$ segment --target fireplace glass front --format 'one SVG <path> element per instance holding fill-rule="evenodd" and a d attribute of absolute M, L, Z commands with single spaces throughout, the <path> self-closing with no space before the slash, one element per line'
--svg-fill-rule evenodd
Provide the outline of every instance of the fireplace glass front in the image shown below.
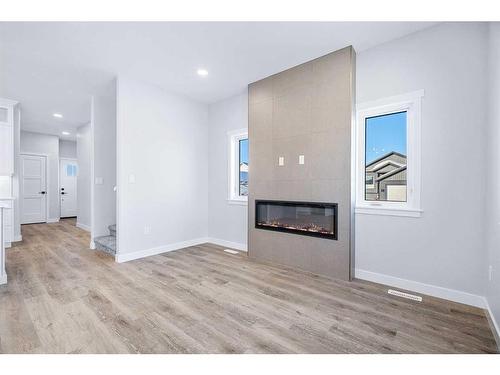
<path fill-rule="evenodd" d="M 319 237 L 337 240 L 337 203 L 331 203 L 302 202 L 286 201 L 256 200 L 255 205 L 255 227 L 261 229 L 292 233 L 302 235 Z"/>

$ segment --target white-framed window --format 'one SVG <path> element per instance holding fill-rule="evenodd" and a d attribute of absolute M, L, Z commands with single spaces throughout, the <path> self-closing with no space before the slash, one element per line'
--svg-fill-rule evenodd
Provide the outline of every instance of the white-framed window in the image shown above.
<path fill-rule="evenodd" d="M 417 217 L 421 216 L 420 197 L 421 173 L 421 100 L 424 94 L 423 90 L 418 91 L 365 103 L 357 104 L 356 135 L 356 202 L 355 213 L 360 214 L 378 214 Z"/>
<path fill-rule="evenodd" d="M 228 190 L 229 194 L 228 198 L 228 202 L 232 204 L 241 204 L 246 205 L 248 200 L 248 175 L 249 171 L 248 154 L 248 133 L 247 129 L 241 129 L 229 132 L 228 133 Z"/>

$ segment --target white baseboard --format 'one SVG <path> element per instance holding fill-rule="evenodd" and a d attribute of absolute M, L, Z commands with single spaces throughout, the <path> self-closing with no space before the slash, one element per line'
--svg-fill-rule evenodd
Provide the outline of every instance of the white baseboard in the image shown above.
<path fill-rule="evenodd" d="M 76 227 L 77 227 L 88 232 L 91 232 L 91 230 L 90 226 L 87 225 L 82 223 L 76 222 Z"/>
<path fill-rule="evenodd" d="M 48 218 L 47 221 L 47 223 L 56 223 L 60 221 L 60 218 Z"/>
<path fill-rule="evenodd" d="M 8 283 L 7 282 L 7 274 L 3 274 L 5 275 L 0 276 L 0 285 Z"/>
<path fill-rule="evenodd" d="M 19 235 L 14 237 L 14 241 L 12 242 L 18 242 L 22 241 L 22 235 Z"/>
<path fill-rule="evenodd" d="M 221 246 L 230 248 L 241 251 L 247 252 L 247 244 L 234 242 L 228 241 L 221 239 L 209 237 L 206 242 L 212 243 Z"/>
<path fill-rule="evenodd" d="M 91 250 L 95 250 L 96 248 L 95 242 L 92 240 L 91 239 L 89 246 L 89 247 Z"/>
<path fill-rule="evenodd" d="M 115 257 L 115 261 L 119 263 L 125 262 L 146 257 L 177 250 L 188 247 L 198 245 L 209 242 L 207 237 L 203 237 L 205 238 L 200 238 L 157 247 L 134 252 L 122 254 L 118 253 Z"/>
<path fill-rule="evenodd" d="M 355 278 L 369 281 L 420 293 L 431 296 L 481 308 L 486 308 L 484 296 L 475 295 L 465 292 L 422 283 L 414 281 L 377 273 L 360 269 L 355 269 Z"/>
<path fill-rule="evenodd" d="M 500 327 L 497 321 L 496 320 L 494 315 L 489 305 L 487 298 L 484 298 L 485 308 L 487 311 L 487 315 L 488 321 L 492 330 L 497 346 L 498 351 L 500 351 Z"/>

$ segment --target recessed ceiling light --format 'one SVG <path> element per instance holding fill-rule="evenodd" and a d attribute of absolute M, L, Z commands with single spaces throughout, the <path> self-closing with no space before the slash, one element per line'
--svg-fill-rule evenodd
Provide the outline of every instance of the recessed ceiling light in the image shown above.
<path fill-rule="evenodd" d="M 65 135 L 70 135 L 70 132 L 64 131 L 62 131 L 62 134 Z"/>
<path fill-rule="evenodd" d="M 63 115 L 59 113 L 53 113 L 53 117 L 59 118 L 63 118 Z"/>
<path fill-rule="evenodd" d="M 208 71 L 205 69 L 198 69 L 197 72 L 198 75 L 201 76 L 206 76 L 208 75 Z"/>

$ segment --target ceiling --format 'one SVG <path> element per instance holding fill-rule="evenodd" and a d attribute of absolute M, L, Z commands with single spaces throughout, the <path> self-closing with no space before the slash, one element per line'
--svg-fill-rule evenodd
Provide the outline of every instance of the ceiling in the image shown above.
<path fill-rule="evenodd" d="M 242 92 L 247 84 L 348 45 L 353 45 L 358 52 L 431 26 L 436 23 L 420 22 L 268 22 L 252 22 L 223 23 L 215 22 L 87 23 L 71 22 L 61 23 L 51 22 L 11 23 L 1 22 L 0 27 L 0 96 L 20 101 L 22 106 L 22 129 L 58 135 L 62 138 L 74 139 L 77 127 L 88 122 L 90 114 L 90 96 L 97 86 L 104 84 L 117 75 L 123 75 L 156 85 L 204 103 L 212 103 Z M 209 73 L 205 78 L 196 74 L 197 68 L 207 69 Z M 52 116 L 54 112 L 64 114 L 61 120 Z M 62 131 L 72 132 L 69 137 L 61 136 Z"/>

